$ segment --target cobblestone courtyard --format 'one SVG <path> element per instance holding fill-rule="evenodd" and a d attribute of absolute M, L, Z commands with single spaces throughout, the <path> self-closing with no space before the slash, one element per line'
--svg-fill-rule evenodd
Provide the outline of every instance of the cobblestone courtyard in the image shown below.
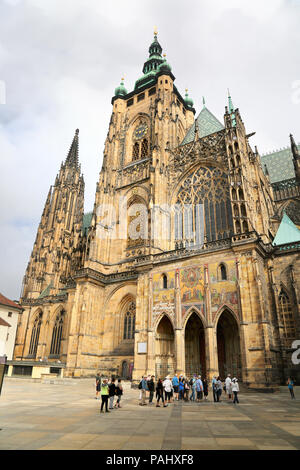
<path fill-rule="evenodd" d="M 300 449 L 300 390 L 295 389 L 296 400 L 291 400 L 288 389 L 283 387 L 279 393 L 272 394 L 254 393 L 240 393 L 240 405 L 234 405 L 225 400 L 219 403 L 213 403 L 210 392 L 209 401 L 198 404 L 176 402 L 166 408 L 151 406 L 138 407 L 139 391 L 130 389 L 130 384 L 125 384 L 125 394 L 123 398 L 122 408 L 105 414 L 99 414 L 100 401 L 95 399 L 94 380 L 90 379 L 75 380 L 65 380 L 61 383 L 38 383 L 23 379 L 5 378 L 0 399 L 0 450 L 15 450 L 76 450 L 96 450 L 100 449 L 113 450 L 193 450 L 197 449 L 218 450 L 224 449 L 271 450 L 291 450 Z"/>

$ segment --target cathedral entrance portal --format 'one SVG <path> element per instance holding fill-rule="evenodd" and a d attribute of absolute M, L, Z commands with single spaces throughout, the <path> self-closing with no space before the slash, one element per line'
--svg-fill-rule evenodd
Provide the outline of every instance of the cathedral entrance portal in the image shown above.
<path fill-rule="evenodd" d="M 205 335 L 204 328 L 202 322 L 197 314 L 193 312 L 188 321 L 186 325 L 185 332 L 185 373 L 188 378 L 195 374 L 199 374 L 203 377 L 207 376 L 206 375 L 206 367 L 205 344 Z"/>
<path fill-rule="evenodd" d="M 224 310 L 218 321 L 217 330 L 217 340 L 218 354 L 219 374 L 222 379 L 226 378 L 227 374 L 231 374 L 231 377 L 236 377 L 241 379 L 241 365 L 240 342 L 239 332 L 237 323 L 234 317 L 228 310 Z"/>
<path fill-rule="evenodd" d="M 175 370 L 175 358 L 174 337 L 174 333 L 172 325 L 168 317 L 165 314 L 160 321 L 156 331 L 155 348 L 155 360 L 156 378 L 162 378 L 162 379 L 168 375 L 173 375 Z"/>

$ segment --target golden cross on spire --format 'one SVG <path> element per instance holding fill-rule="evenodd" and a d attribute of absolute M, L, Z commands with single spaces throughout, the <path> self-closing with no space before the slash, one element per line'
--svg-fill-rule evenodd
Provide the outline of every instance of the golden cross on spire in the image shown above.
<path fill-rule="evenodd" d="M 157 28 L 155 25 L 154 31 L 154 35 L 157 36 L 158 33 Z"/>

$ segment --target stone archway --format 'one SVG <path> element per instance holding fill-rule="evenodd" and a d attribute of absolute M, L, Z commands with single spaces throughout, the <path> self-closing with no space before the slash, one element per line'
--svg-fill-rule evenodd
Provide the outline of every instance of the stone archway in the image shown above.
<path fill-rule="evenodd" d="M 219 317 L 217 325 L 217 342 L 218 356 L 219 374 L 221 378 L 226 379 L 227 374 L 231 374 L 231 377 L 235 376 L 241 379 L 241 362 L 240 339 L 239 330 L 237 322 L 233 315 L 229 310 L 225 309 Z"/>
<path fill-rule="evenodd" d="M 172 324 L 168 317 L 165 314 L 161 319 L 157 327 L 155 339 L 155 360 L 156 378 L 164 378 L 165 376 L 174 374 L 175 370 L 175 353 L 174 336 L 174 332 Z"/>
<path fill-rule="evenodd" d="M 195 374 L 199 374 L 203 377 L 207 376 L 206 375 L 206 365 L 205 342 L 205 333 L 203 324 L 201 320 L 197 314 L 194 311 L 189 318 L 186 324 L 185 331 L 185 374 L 189 377 Z"/>
<path fill-rule="evenodd" d="M 122 363 L 122 367 L 121 376 L 123 379 L 128 380 L 129 376 L 129 370 L 128 363 L 127 361 L 123 361 Z"/>

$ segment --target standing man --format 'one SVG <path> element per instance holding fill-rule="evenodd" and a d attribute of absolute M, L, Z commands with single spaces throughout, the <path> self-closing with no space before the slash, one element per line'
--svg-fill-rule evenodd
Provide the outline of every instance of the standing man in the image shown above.
<path fill-rule="evenodd" d="M 178 376 L 179 375 L 175 374 L 172 380 L 172 384 L 174 392 L 175 397 L 175 401 L 176 399 L 178 402 L 179 385 L 179 381 Z"/>
<path fill-rule="evenodd" d="M 196 379 L 195 374 L 191 379 L 190 381 L 191 391 L 192 392 L 190 396 L 190 401 L 195 401 L 196 397 L 195 395 L 196 391 Z"/>
<path fill-rule="evenodd" d="M 149 392 L 149 404 L 153 405 L 153 399 L 155 386 L 154 381 L 155 376 L 152 375 L 150 379 L 150 380 L 147 381 L 148 388 Z"/>
<path fill-rule="evenodd" d="M 212 382 L 212 386 L 213 396 L 214 402 L 215 402 L 219 401 L 217 399 L 217 381 L 215 376 L 213 376 Z"/>
<path fill-rule="evenodd" d="M 101 388 L 101 378 L 100 371 L 98 371 L 96 375 L 96 394 L 95 399 L 99 399 L 98 398 Z"/>
<path fill-rule="evenodd" d="M 203 389 L 203 384 L 201 378 L 201 376 L 199 375 L 196 381 L 196 386 L 197 398 L 197 402 L 198 402 L 202 399 Z"/>
<path fill-rule="evenodd" d="M 109 385 L 109 409 L 113 409 L 114 403 L 114 397 L 116 393 L 115 379 L 113 377 Z"/>
<path fill-rule="evenodd" d="M 147 383 L 147 376 L 144 376 L 141 382 L 141 400 L 140 405 L 142 406 L 146 405 L 145 398 L 146 400 L 146 391 L 148 390 Z"/>

